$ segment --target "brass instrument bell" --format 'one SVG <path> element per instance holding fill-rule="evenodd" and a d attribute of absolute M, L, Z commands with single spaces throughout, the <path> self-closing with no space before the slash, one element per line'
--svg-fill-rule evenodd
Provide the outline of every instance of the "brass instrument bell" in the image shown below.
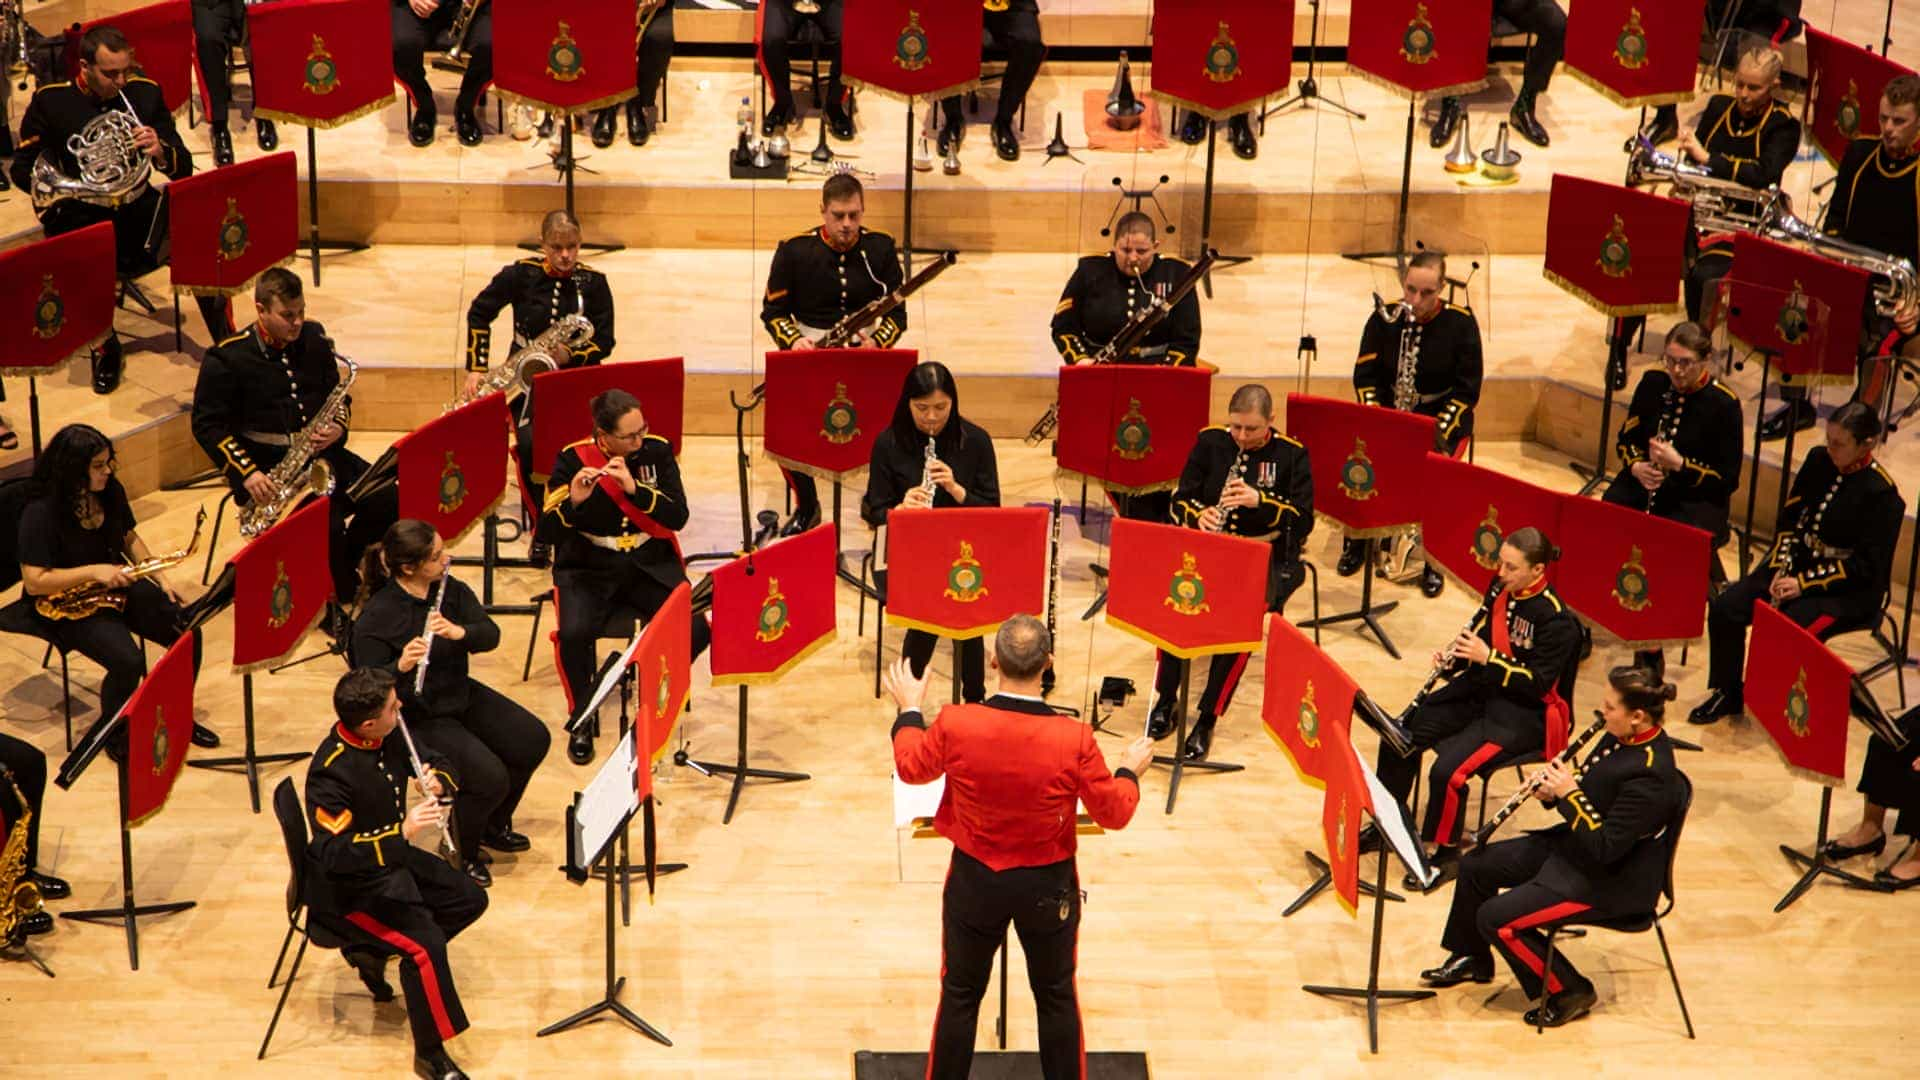
<path fill-rule="evenodd" d="M 1130 77 L 1130 66 L 1127 51 L 1121 50 L 1113 86 L 1107 99 L 1106 110 L 1110 126 L 1116 131 L 1130 131 L 1139 127 L 1145 111 L 1145 104 L 1139 100 L 1134 91 Z"/>

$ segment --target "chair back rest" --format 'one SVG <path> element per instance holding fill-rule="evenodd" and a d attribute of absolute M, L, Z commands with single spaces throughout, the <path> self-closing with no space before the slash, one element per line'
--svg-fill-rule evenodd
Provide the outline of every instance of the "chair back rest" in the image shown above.
<path fill-rule="evenodd" d="M 1689 777 L 1683 772 L 1676 770 L 1675 774 L 1679 784 L 1679 797 L 1672 817 L 1667 828 L 1667 865 L 1662 891 L 1668 901 L 1667 910 L 1671 910 L 1675 900 L 1674 867 L 1684 826 L 1689 813 L 1693 794 L 1693 786 Z"/>
<path fill-rule="evenodd" d="M 304 809 L 292 778 L 284 777 L 276 787 L 272 797 L 275 814 L 278 820 L 289 863 L 289 879 L 286 897 L 286 910 L 290 920 L 304 903 L 308 840 Z"/>
<path fill-rule="evenodd" d="M 0 591 L 9 588 L 21 580 L 18 552 L 18 523 L 27 503 L 34 497 L 38 490 L 31 477 L 17 477 L 0 483 Z"/>

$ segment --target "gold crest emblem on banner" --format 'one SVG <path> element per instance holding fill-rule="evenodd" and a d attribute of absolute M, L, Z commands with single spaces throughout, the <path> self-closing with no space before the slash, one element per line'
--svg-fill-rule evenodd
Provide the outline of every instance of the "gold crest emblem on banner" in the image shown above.
<path fill-rule="evenodd" d="M 1630 8 L 1628 20 L 1618 35 L 1614 47 L 1615 60 L 1625 69 L 1637 70 L 1646 66 L 1648 62 L 1649 44 L 1642 25 L 1639 8 Z"/>
<path fill-rule="evenodd" d="M 1182 567 L 1173 576 L 1170 582 L 1168 596 L 1163 598 L 1163 604 L 1181 615 L 1192 616 L 1211 610 L 1206 600 L 1206 590 L 1202 576 L 1198 573 L 1196 559 L 1191 553 L 1182 552 Z"/>
<path fill-rule="evenodd" d="M 1805 738 L 1809 733 L 1810 725 L 1810 706 L 1806 683 L 1807 677 L 1805 669 L 1801 667 L 1795 682 L 1788 692 L 1785 704 L 1785 716 L 1789 730 L 1797 737 Z"/>
<path fill-rule="evenodd" d="M 562 19 L 557 25 L 557 33 L 551 43 L 547 56 L 547 68 L 551 77 L 559 82 L 570 83 L 580 78 L 584 73 L 584 57 L 578 45 L 570 33 L 570 24 Z"/>
<path fill-rule="evenodd" d="M 901 68 L 910 72 L 917 72 L 930 64 L 930 41 L 920 23 L 920 17 L 916 10 L 909 9 L 909 22 L 900 31 L 896 41 L 896 54 L 893 60 Z"/>
<path fill-rule="evenodd" d="M 1784 302 L 1776 319 L 1776 330 L 1782 341 L 1789 345 L 1800 345 L 1810 337 L 1811 323 L 1808 314 L 1808 306 L 1801 281 L 1796 280 L 1792 292 Z"/>
<path fill-rule="evenodd" d="M 220 224 L 218 235 L 219 256 L 222 260 L 231 261 L 238 259 L 250 247 L 250 227 L 245 216 L 239 210 L 236 198 L 230 196 L 227 200 L 227 211 Z"/>
<path fill-rule="evenodd" d="M 660 671 L 657 683 L 655 706 L 655 716 L 666 717 L 670 706 L 671 698 L 671 682 L 670 669 L 667 660 L 663 655 L 660 665 Z"/>
<path fill-rule="evenodd" d="M 306 59 L 303 71 L 303 85 L 307 91 L 318 96 L 329 94 L 338 88 L 339 82 L 337 65 L 320 35 L 313 35 L 311 49 Z"/>
<path fill-rule="evenodd" d="M 1858 94 L 1857 82 L 1850 78 L 1846 94 L 1842 96 L 1834 115 L 1834 123 L 1839 133 L 1849 140 L 1856 137 L 1860 130 L 1863 113 Z"/>
<path fill-rule="evenodd" d="M 164 773 L 170 750 L 170 741 L 165 719 L 163 706 L 155 705 L 154 730 L 151 747 L 152 755 L 152 772 L 156 777 Z"/>
<path fill-rule="evenodd" d="M 1624 227 L 1623 217 L 1615 214 L 1612 229 L 1603 239 L 1598 257 L 1597 264 L 1606 276 L 1613 278 L 1622 278 L 1629 275 L 1632 269 L 1632 249 Z"/>
<path fill-rule="evenodd" d="M 1497 569 L 1500 548 L 1503 541 L 1503 536 L 1497 522 L 1497 508 L 1489 503 L 1486 515 L 1475 529 L 1471 541 L 1471 554 L 1477 564 L 1486 569 L 1492 570 Z"/>
<path fill-rule="evenodd" d="M 1113 450 L 1122 459 L 1133 461 L 1141 460 L 1152 453 L 1152 439 L 1151 428 L 1140 409 L 1139 398 L 1129 398 L 1129 410 L 1122 417 L 1115 431 Z"/>
<path fill-rule="evenodd" d="M 1320 719 L 1315 699 L 1315 690 L 1313 682 L 1309 679 L 1306 683 L 1303 695 L 1297 713 L 1297 725 L 1303 744 L 1311 749 L 1317 749 L 1320 745 Z"/>
<path fill-rule="evenodd" d="M 34 335 L 42 340 L 51 340 L 59 335 L 65 327 L 64 301 L 55 285 L 54 274 L 42 274 L 42 288 L 34 306 Z"/>
<path fill-rule="evenodd" d="M 989 593 L 984 584 L 983 565 L 974 558 L 974 550 L 971 543 L 963 540 L 960 544 L 959 556 L 951 564 L 948 579 L 948 586 L 943 592 L 945 597 L 963 603 L 970 603 Z"/>
<path fill-rule="evenodd" d="M 1428 8 L 1425 3 L 1415 5 L 1415 15 L 1405 28 L 1402 38 L 1401 54 L 1410 63 L 1420 65 L 1428 63 L 1437 56 L 1436 37 L 1433 25 L 1427 16 Z"/>
<path fill-rule="evenodd" d="M 1337 861 L 1344 861 L 1348 856 L 1348 839 L 1349 799 L 1347 795 L 1342 794 L 1335 828 L 1334 845 L 1334 853 Z"/>
<path fill-rule="evenodd" d="M 768 592 L 761 606 L 755 638 L 762 642 L 772 642 L 781 638 L 788 627 L 789 611 L 784 595 L 779 589 L 777 578 L 769 577 Z"/>
<path fill-rule="evenodd" d="M 834 396 L 829 402 L 824 414 L 822 430 L 818 433 L 832 444 L 843 445 L 850 442 L 860 434 L 857 408 L 847 395 L 845 383 L 836 382 Z"/>
<path fill-rule="evenodd" d="M 1338 486 L 1343 494 L 1356 501 L 1364 501 L 1379 494 L 1376 488 L 1376 474 L 1365 449 L 1365 440 L 1355 437 L 1353 448 L 1341 468 Z"/>
<path fill-rule="evenodd" d="M 1221 20 L 1218 24 L 1218 31 L 1207 51 L 1205 65 L 1207 79 L 1217 83 L 1226 83 L 1238 78 L 1242 74 L 1237 46 L 1229 31 L 1229 23 Z"/>
<path fill-rule="evenodd" d="M 1612 595 L 1622 608 L 1631 612 L 1639 612 L 1650 605 L 1650 584 L 1642 558 L 1642 550 L 1637 546 L 1631 546 L 1628 558 L 1618 571 Z"/>
<path fill-rule="evenodd" d="M 440 476 L 438 488 L 438 511 L 444 514 L 456 510 L 464 503 L 468 490 L 464 475 L 457 462 L 453 450 L 446 450 L 444 458 L 444 464 Z"/>
<path fill-rule="evenodd" d="M 275 582 L 270 590 L 268 626 L 276 630 L 286 625 L 292 616 L 294 607 L 294 598 L 291 583 L 285 571 L 284 561 L 276 560 Z"/>

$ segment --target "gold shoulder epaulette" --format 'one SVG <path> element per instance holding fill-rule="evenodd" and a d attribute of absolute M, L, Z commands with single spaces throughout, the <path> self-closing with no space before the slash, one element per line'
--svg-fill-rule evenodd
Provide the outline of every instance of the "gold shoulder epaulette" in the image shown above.
<path fill-rule="evenodd" d="M 216 347 L 222 347 L 237 342 L 250 336 L 250 330 L 243 330 L 228 337 L 216 343 Z"/>
<path fill-rule="evenodd" d="M 70 81 L 42 84 L 36 92 L 36 94 L 69 87 L 73 85 Z"/>
<path fill-rule="evenodd" d="M 562 451 L 573 449 L 580 446 L 586 445 L 592 442 L 591 436 L 566 444 L 562 449 Z"/>
<path fill-rule="evenodd" d="M 1550 586 L 1540 594 L 1551 602 L 1555 609 L 1556 613 L 1565 611 L 1564 605 L 1553 588 Z"/>
<path fill-rule="evenodd" d="M 1897 487 L 1891 475 L 1882 462 L 1877 460 L 1872 463 L 1873 468 L 1888 485 L 1891 488 Z"/>
<path fill-rule="evenodd" d="M 1711 385 L 1736 402 L 1740 400 L 1738 394 L 1716 376 L 1712 381 Z"/>
<path fill-rule="evenodd" d="M 159 86 L 154 80 L 141 75 L 131 75 L 128 80 L 129 83 L 143 83 L 150 85 Z"/>
<path fill-rule="evenodd" d="M 1303 444 L 1286 433 L 1276 430 L 1274 432 L 1275 436 L 1280 440 L 1298 448 L 1304 448 Z"/>
<path fill-rule="evenodd" d="M 671 447 L 671 442 L 666 437 L 650 432 L 643 438 L 643 442 L 650 441 L 656 441 Z"/>
<path fill-rule="evenodd" d="M 1470 308 L 1448 302 L 1446 305 L 1448 309 L 1471 317 L 1473 313 Z"/>
<path fill-rule="evenodd" d="M 528 255 L 517 260 L 516 265 L 540 265 L 544 263 L 544 256 L 538 255 Z"/>
<path fill-rule="evenodd" d="M 1229 429 L 1227 425 L 1221 424 L 1210 425 L 1202 429 L 1205 432 L 1214 432 L 1229 433 Z"/>

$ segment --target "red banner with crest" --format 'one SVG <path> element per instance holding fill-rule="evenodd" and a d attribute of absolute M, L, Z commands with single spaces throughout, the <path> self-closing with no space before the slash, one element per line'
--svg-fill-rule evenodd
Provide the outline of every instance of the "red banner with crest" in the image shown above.
<path fill-rule="evenodd" d="M 508 461 L 507 443 L 511 420 L 504 394 L 495 392 L 445 414 L 396 440 L 399 516 L 424 521 L 432 526 L 450 546 L 491 510 L 504 494 Z"/>
<path fill-rule="evenodd" d="M 797 351 L 774 351 L 766 354 L 765 449 L 767 456 L 784 466 L 834 483 L 858 476 L 869 466 L 874 441 L 889 425 L 907 376 L 918 361 L 918 351 L 908 349 L 820 349 Z"/>
<path fill-rule="evenodd" d="M 1150 39 L 1153 44 L 1152 93 L 1172 103 L 1222 122 L 1273 95 L 1284 96 L 1290 87 L 1295 5 L 1293 0 L 1159 0 L 1154 4 Z"/>
<path fill-rule="evenodd" d="M 1106 621 L 1111 625 L 1184 659 L 1227 653 L 1250 652 L 1260 647 L 1265 618 L 1270 546 L 1261 541 L 1163 524 L 1117 519 L 1112 522 L 1111 563 Z"/>
<path fill-rule="evenodd" d="M 1791 770 L 1832 787 L 1845 783 L 1851 668 L 1808 631 L 1762 600 L 1755 601 L 1744 679 L 1745 713 L 1764 728 Z"/>
<path fill-rule="evenodd" d="M 192 91 L 191 80 L 196 69 L 195 49 L 190 0 L 163 0 L 155 3 L 78 24 L 78 32 L 69 32 L 65 53 L 66 68 L 71 77 L 78 78 L 79 44 L 86 33 L 99 26 L 111 26 L 121 31 L 134 50 L 134 64 L 139 74 L 160 85 L 167 109 L 177 111 L 185 105 Z"/>
<path fill-rule="evenodd" d="M 780 541 L 713 570 L 712 644 L 709 654 L 713 685 L 762 685 L 774 683 L 837 636 L 835 603 L 836 547 L 831 524 L 822 524 L 796 537 Z"/>
<path fill-rule="evenodd" d="M 634 43 L 636 32 L 636 6 L 633 0 L 492 0 L 495 87 L 506 96 L 547 111 L 580 113 L 617 105 L 635 95 Z"/>
<path fill-rule="evenodd" d="M 1328 722 L 1335 716 L 1350 716 L 1359 686 L 1305 634 L 1274 612 L 1267 619 L 1262 718 L 1268 733 L 1284 752 L 1303 782 L 1324 790 L 1329 766 L 1327 758 L 1334 748 Z M 1348 728 L 1343 724 L 1341 730 L 1343 737 Z"/>
<path fill-rule="evenodd" d="M 592 435 L 591 400 L 601 392 L 615 387 L 627 390 L 639 400 L 650 433 L 667 439 L 677 457 L 680 451 L 683 428 L 685 369 L 683 357 L 623 362 L 542 372 L 533 377 L 531 390 L 540 401 L 534 417 L 534 480 L 544 482 L 561 449 Z"/>
<path fill-rule="evenodd" d="M 1425 500 L 1423 543 L 1427 560 L 1438 565 L 1475 592 L 1483 592 L 1494 578 L 1504 537 L 1523 527 L 1540 528 L 1551 542 L 1560 545 L 1565 530 L 1561 518 L 1562 493 L 1542 488 L 1495 471 L 1436 453 L 1428 453 L 1422 488 Z M 1549 567 L 1549 579 L 1558 581 L 1557 567 Z"/>
<path fill-rule="evenodd" d="M 1348 70 L 1399 94 L 1439 96 L 1468 93 L 1486 85 L 1487 53 L 1491 42 L 1492 0 L 1353 0 L 1349 19 Z"/>
<path fill-rule="evenodd" d="M 1732 309 L 1726 316 L 1729 334 L 1749 348 L 1773 354 L 1773 368 L 1798 383 L 1852 384 L 1856 377 L 1857 330 L 1866 304 L 1870 302 L 1871 277 L 1866 270 L 1830 260 L 1806 250 L 1746 233 L 1738 233 L 1734 243 L 1734 268 L 1725 285 Z"/>
<path fill-rule="evenodd" d="M 1694 98 L 1699 42 L 1706 0 L 1674 0 L 1652 5 L 1643 0 L 1582 0 L 1571 7 L 1567 17 L 1565 64 L 1571 73 L 1619 106 L 1648 107 L 1686 102 Z"/>
<path fill-rule="evenodd" d="M 292 262 L 297 250 L 298 183 L 295 153 L 287 151 L 183 177 L 167 186 L 171 249 L 170 272 L 174 292 L 205 296 L 231 296 L 249 291 L 261 272 Z"/>
<path fill-rule="evenodd" d="M 1566 604 L 1634 649 L 1649 649 L 1697 641 L 1704 633 L 1708 591 L 1708 565 L 1713 555 L 1711 534 L 1688 525 L 1598 499 L 1562 496 L 1558 534 L 1549 534 L 1564 552 L 1556 577 L 1556 590 Z"/>
<path fill-rule="evenodd" d="M 275 665 L 293 653 L 323 614 L 333 591 L 328 557 L 331 543 L 329 498 L 321 496 L 294 510 L 271 528 L 244 546 L 228 563 L 235 569 L 233 661 L 235 671 L 243 673 Z"/>
<path fill-rule="evenodd" d="M 1418 523 L 1425 507 L 1421 492 L 1426 456 L 1434 446 L 1434 418 L 1329 398 L 1294 393 L 1287 396 L 1286 432 L 1306 447 L 1311 461 L 1341 463 L 1338 468 L 1314 469 L 1314 501 L 1316 514 L 1338 523 L 1357 539 L 1392 535 Z"/>
<path fill-rule="evenodd" d="M 1042 615 L 1045 610 L 1049 572 L 1051 511 L 1044 507 L 892 509 L 887 520 L 888 572 L 886 614 L 888 622 L 959 640 L 985 636 L 1015 614 Z"/>
<path fill-rule="evenodd" d="M 1328 863 L 1337 899 L 1349 916 L 1356 916 L 1359 891 L 1359 837 L 1363 821 L 1363 812 L 1372 810 L 1372 798 L 1363 767 L 1352 744 L 1350 734 L 1351 712 L 1326 715 L 1324 721 L 1327 743 L 1325 789 L 1321 821 Z"/>
<path fill-rule="evenodd" d="M 1055 449 L 1059 468 L 1100 483 L 1110 491 L 1135 494 L 1175 489 L 1198 435 L 1210 420 L 1212 372 L 1207 368 L 1128 364 L 1066 365 L 1059 369 L 1059 424 Z"/>
<path fill-rule="evenodd" d="M 387 0 L 277 0 L 248 8 L 247 20 L 253 58 L 251 75 L 257 117 L 321 129 L 335 128 L 383 109 L 395 101 L 392 65 L 391 3 Z"/>
<path fill-rule="evenodd" d="M 191 743 L 194 721 L 195 635 L 183 634 L 155 663 L 120 713 L 127 725 L 128 747 L 125 766 L 128 784 L 127 825 L 131 828 L 145 823 L 162 809 L 183 766 Z"/>
<path fill-rule="evenodd" d="M 843 23 L 842 61 L 845 80 L 890 96 L 906 98 L 941 98 L 979 85 L 985 9 L 979 4 L 958 0 L 935 4 L 920 0 L 861 0 Z"/>
<path fill-rule="evenodd" d="M 632 661 L 638 705 L 635 711 L 636 726 L 645 739 L 637 738 L 641 772 L 647 772 L 650 763 L 660 760 L 670 744 L 672 732 L 684 710 L 691 684 L 691 624 L 692 618 L 690 584 L 682 582 L 646 624 Z"/>
<path fill-rule="evenodd" d="M 1887 82 L 1900 75 L 1913 74 L 1912 69 L 1810 26 L 1805 28 L 1808 75 L 1811 89 L 1809 125 L 1811 138 L 1830 163 L 1837 166 L 1852 139 L 1878 135 L 1880 96 Z"/>
<path fill-rule="evenodd" d="M 52 374 L 104 341 L 112 328 L 116 294 L 114 224 L 109 221 L 0 252 L 0 325 L 9 329 L 0 339 L 0 376 L 32 376 Z"/>
<path fill-rule="evenodd" d="M 1556 172 L 1551 183 L 1543 274 L 1547 279 L 1604 314 L 1616 317 L 1680 311 L 1680 292 L 1687 265 L 1685 257 L 1692 209 L 1684 201 Z"/>

